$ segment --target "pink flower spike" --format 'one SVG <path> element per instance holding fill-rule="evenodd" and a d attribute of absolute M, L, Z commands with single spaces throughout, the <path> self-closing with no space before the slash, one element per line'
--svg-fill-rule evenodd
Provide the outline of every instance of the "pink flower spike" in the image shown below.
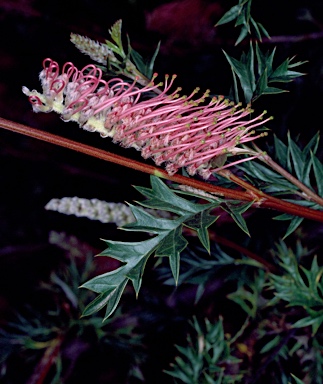
<path fill-rule="evenodd" d="M 48 58 L 43 61 L 43 69 L 39 75 L 43 89 L 42 93 L 23 87 L 23 91 L 29 98 L 34 110 L 46 112 L 53 110 L 60 114 L 64 120 L 75 120 L 85 129 L 99 132 L 102 137 L 110 136 L 116 142 L 123 146 L 130 147 L 140 150 L 145 158 L 150 157 L 158 164 L 166 163 L 166 169 L 171 175 L 184 165 L 191 176 L 197 173 L 207 179 L 213 172 L 255 158 L 254 153 L 237 146 L 262 137 L 264 133 L 256 134 L 255 129 L 272 119 L 262 119 L 265 113 L 248 120 L 252 111 L 250 107 L 242 108 L 240 104 L 235 105 L 221 96 L 210 98 L 208 90 L 198 97 L 194 96 L 199 92 L 199 88 L 194 89 L 188 96 L 180 96 L 181 88 L 171 91 L 176 75 L 171 77 L 166 74 L 164 84 L 154 84 L 155 75 L 149 84 L 141 88 L 136 78 L 131 84 L 117 77 L 106 82 L 102 77 L 101 69 L 91 64 L 79 70 L 70 62 L 64 64 L 60 73 L 59 64 Z M 219 168 L 213 169 L 214 160 L 218 157 L 225 159 L 225 153 L 229 156 L 245 154 L 250 156 Z M 151 91 L 158 90 L 156 97 L 151 97 Z M 141 99 L 146 95 L 146 100 Z"/>

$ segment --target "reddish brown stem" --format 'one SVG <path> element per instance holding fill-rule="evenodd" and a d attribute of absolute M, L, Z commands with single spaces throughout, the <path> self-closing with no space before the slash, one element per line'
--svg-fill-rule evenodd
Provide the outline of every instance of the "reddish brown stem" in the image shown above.
<path fill-rule="evenodd" d="M 136 161 L 117 155 L 74 141 L 20 124 L 0 118 L 0 128 L 6 129 L 18 133 L 28 136 L 82 153 L 107 161 L 160 177 L 178 183 L 186 185 L 209 192 L 228 199 L 233 199 L 243 201 L 254 201 L 254 206 L 274 209 L 284 213 L 290 214 L 318 221 L 323 223 L 323 212 L 304 207 L 275 198 L 265 194 L 255 188 L 255 191 L 245 192 L 221 187 L 176 174 L 172 176 L 168 175 L 163 169 Z"/>
<path fill-rule="evenodd" d="M 37 365 L 32 375 L 28 380 L 27 384 L 43 384 L 47 376 L 50 369 L 55 362 L 59 353 L 63 339 L 60 335 L 57 339 L 53 340 L 51 345 L 46 349 L 43 356 Z"/>

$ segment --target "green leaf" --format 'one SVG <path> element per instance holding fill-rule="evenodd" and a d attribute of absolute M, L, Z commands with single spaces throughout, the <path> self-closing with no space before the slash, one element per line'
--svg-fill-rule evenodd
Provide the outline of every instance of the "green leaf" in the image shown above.
<path fill-rule="evenodd" d="M 266 91 L 262 94 L 268 94 L 266 95 L 273 94 L 278 94 L 287 92 L 289 91 L 285 90 L 275 87 L 268 87 L 264 90 Z"/>
<path fill-rule="evenodd" d="M 275 158 L 279 161 L 283 168 L 286 168 L 287 164 L 288 151 L 288 147 L 275 135 L 274 136 L 275 154 Z"/>
<path fill-rule="evenodd" d="M 303 221 L 305 219 L 301 217 L 293 217 L 293 216 L 290 218 L 291 220 L 290 224 L 286 231 L 285 236 L 284 234 L 283 241 L 286 238 L 296 230 Z"/>
<path fill-rule="evenodd" d="M 256 89 L 256 85 L 254 80 L 254 76 L 250 74 L 251 70 L 251 67 L 253 59 L 253 53 L 249 52 L 248 58 L 247 62 L 239 61 L 230 56 L 224 51 L 223 51 L 227 60 L 231 66 L 231 68 L 239 78 L 242 89 L 244 93 L 246 103 L 250 102 L 252 98 L 254 90 Z"/>
<path fill-rule="evenodd" d="M 124 280 L 118 287 L 114 288 L 109 286 L 104 289 L 106 290 L 102 293 L 87 306 L 84 310 L 82 316 L 88 316 L 99 311 L 105 306 L 107 306 L 105 315 L 103 321 L 107 319 L 114 311 L 120 299 L 122 293 L 127 283 L 127 280 Z M 85 284 L 81 287 L 87 288 L 92 290 L 91 286 L 86 286 Z"/>
<path fill-rule="evenodd" d="M 179 222 L 175 220 L 159 218 L 154 216 L 150 214 L 145 210 L 139 207 L 129 204 L 132 212 L 136 220 L 135 222 L 124 225 L 121 229 L 131 231 L 140 231 L 157 234 L 160 233 L 174 229 L 175 227 L 179 225 Z"/>
<path fill-rule="evenodd" d="M 127 231 L 142 231 L 156 236 L 147 240 L 135 242 L 125 242 L 105 240 L 108 247 L 98 255 L 111 257 L 124 263 L 117 269 L 95 277 L 82 285 L 83 288 L 90 289 L 100 295 L 85 308 L 84 315 L 92 314 L 107 305 L 105 320 L 114 311 L 120 299 L 122 293 L 128 281 L 131 280 L 137 296 L 141 286 L 145 266 L 148 259 L 154 252 L 157 257 L 169 257 L 170 268 L 176 284 L 179 278 L 180 254 L 187 246 L 187 242 L 182 235 L 183 223 L 191 223 L 193 229 L 197 230 L 202 243 L 208 245 L 207 228 L 217 219 L 208 214 L 212 208 L 219 205 L 219 201 L 205 198 L 213 202 L 206 204 L 197 204 L 178 196 L 156 177 L 152 175 L 151 180 L 152 189 L 136 187 L 148 199 L 140 204 L 148 207 L 159 209 L 163 208 L 176 213 L 174 217 L 170 219 L 157 218 L 140 207 L 130 206 L 136 221 L 121 228 Z"/>
<path fill-rule="evenodd" d="M 210 243 L 207 228 L 215 222 L 219 217 L 219 216 L 216 217 L 212 215 L 210 215 L 210 211 L 213 209 L 211 207 L 210 209 L 200 212 L 184 222 L 185 225 L 190 228 L 194 229 L 197 233 L 200 240 L 205 249 L 210 253 Z"/>
<path fill-rule="evenodd" d="M 292 159 L 295 172 L 298 179 L 302 181 L 302 173 L 304 166 L 304 161 L 302 152 L 298 146 L 297 147 L 296 143 L 291 139 L 289 131 L 288 134 L 288 149 Z"/>
<path fill-rule="evenodd" d="M 270 276 L 270 283 L 272 288 L 276 290 L 275 294 L 276 298 L 272 301 L 279 299 L 287 301 L 289 306 L 302 306 L 307 311 L 308 316 L 298 320 L 293 327 L 311 326 L 314 334 L 323 321 L 323 300 L 322 296 L 323 290 L 323 283 L 322 278 L 323 272 L 323 268 L 318 266 L 316 257 L 314 257 L 310 270 L 301 267 L 302 273 L 301 275 L 298 261 L 293 252 L 289 249 L 281 241 L 282 247 L 278 247 L 278 251 L 276 254 L 280 261 L 280 265 L 284 269 L 285 273 L 281 276 L 272 274 Z"/>
<path fill-rule="evenodd" d="M 234 5 L 230 10 L 225 13 L 222 17 L 215 25 L 216 27 L 230 22 L 237 18 L 239 14 L 241 11 L 241 6 L 239 5 Z"/>
<path fill-rule="evenodd" d="M 251 8 L 252 0 L 239 0 L 239 3 L 231 8 L 225 13 L 215 26 L 219 26 L 235 20 L 235 27 L 241 26 L 240 33 L 235 45 L 239 44 L 247 35 L 252 33 L 252 30 L 254 30 L 256 38 L 261 39 L 261 34 L 269 37 L 268 33 L 264 27 L 259 23 L 255 21 L 251 15 Z"/>
<path fill-rule="evenodd" d="M 248 203 L 244 204 L 234 205 L 237 203 L 230 203 L 226 202 L 226 207 L 222 207 L 225 211 L 229 213 L 239 227 L 249 236 L 250 236 L 250 234 L 245 221 L 242 215 L 247 209 L 253 205 L 253 202 Z"/>
<path fill-rule="evenodd" d="M 247 27 L 244 24 L 241 29 L 240 33 L 235 43 L 235 46 L 237 46 L 247 35 L 249 31 Z"/>
<path fill-rule="evenodd" d="M 262 354 L 266 353 L 274 348 L 278 345 L 281 340 L 281 336 L 279 335 L 277 335 L 266 344 L 264 346 L 260 351 L 260 354 Z"/>
<path fill-rule="evenodd" d="M 179 227 L 168 233 L 166 237 L 160 242 L 156 251 L 156 257 L 163 257 L 167 256 L 169 259 L 171 269 L 175 283 L 177 286 L 179 274 L 180 258 L 180 254 L 186 247 L 188 243 L 183 237 L 181 233 L 183 228 Z"/>
<path fill-rule="evenodd" d="M 116 44 L 113 43 L 107 40 L 106 39 L 106 44 L 111 50 L 119 55 L 124 59 L 126 58 L 126 55 L 123 48 L 121 33 L 122 27 L 122 20 L 117 20 L 113 25 L 109 31 L 110 35 L 112 39 Z"/>
<path fill-rule="evenodd" d="M 153 72 L 154 64 L 160 48 L 160 42 L 159 42 L 153 55 L 151 59 L 144 59 L 141 54 L 132 48 L 129 37 L 128 38 L 128 50 L 130 54 L 130 56 L 139 72 L 141 73 L 149 79 L 151 79 L 153 74 Z"/>
<path fill-rule="evenodd" d="M 292 378 L 294 379 L 296 384 L 304 384 L 304 382 L 295 376 L 296 375 L 291 374 Z"/>
<path fill-rule="evenodd" d="M 257 95 L 258 97 L 263 94 L 264 94 L 267 88 L 268 83 L 267 68 L 263 71 L 257 82 L 255 93 L 253 97 L 254 100 Z"/>
<path fill-rule="evenodd" d="M 302 61 L 304 62 L 291 63 L 291 62 L 293 58 L 289 59 L 286 59 L 280 66 L 276 68 L 270 76 L 269 81 L 270 82 L 289 82 L 295 78 L 299 77 L 304 75 L 304 73 L 293 71 L 288 70 L 292 68 L 302 65 L 307 62 Z"/>
<path fill-rule="evenodd" d="M 268 32 L 265 28 L 261 23 L 257 22 L 258 28 L 262 31 L 263 35 L 270 39 L 270 36 Z"/>
<path fill-rule="evenodd" d="M 316 179 L 316 184 L 318 189 L 318 193 L 320 197 L 323 197 L 323 165 L 315 155 L 311 152 L 312 161 L 313 165 L 314 174 Z"/>
<path fill-rule="evenodd" d="M 139 203 L 146 207 L 168 211 L 180 214 L 184 213 L 196 213 L 200 211 L 197 204 L 192 203 L 189 201 L 178 196 L 167 187 L 161 180 L 154 176 L 151 176 L 151 181 L 152 189 L 141 187 L 134 187 L 142 194 L 149 199 Z"/>

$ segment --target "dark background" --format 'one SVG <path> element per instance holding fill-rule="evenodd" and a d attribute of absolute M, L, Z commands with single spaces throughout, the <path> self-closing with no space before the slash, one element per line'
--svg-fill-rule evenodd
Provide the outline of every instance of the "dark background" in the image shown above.
<path fill-rule="evenodd" d="M 61 64 L 72 60 L 79 68 L 91 62 L 89 58 L 81 54 L 69 40 L 70 33 L 74 32 L 102 42 L 109 37 L 109 29 L 116 20 L 123 19 L 123 32 L 129 34 L 133 47 L 144 56 L 152 56 L 159 39 L 162 44 L 155 68 L 159 75 L 178 73 L 177 83 L 188 93 L 198 85 L 202 89 L 210 88 L 212 92 L 227 95 L 232 83 L 230 68 L 225 60 L 222 49 L 238 58 L 242 49 L 248 49 L 248 45 L 243 43 L 237 48 L 233 47 L 238 34 L 231 24 L 214 28 L 214 23 L 236 2 L 203 0 L 163 1 L 126 0 L 110 1 L 86 0 L 60 2 L 12 0 L 0 2 L 0 117 L 85 143 L 139 160 L 141 156 L 133 150 L 122 149 L 97 135 L 80 130 L 75 123 L 64 124 L 56 114 L 35 114 L 20 87 L 24 85 L 31 89 L 41 90 L 38 76 L 44 58 L 49 57 Z M 0 314 L 4 320 L 13 308 L 19 308 L 29 302 L 30 296 L 38 282 L 47 278 L 49 274 L 60 262 L 62 254 L 48 242 L 49 230 L 62 231 L 78 237 L 99 251 L 105 247 L 100 238 L 120 239 L 126 236 L 114 227 L 45 211 L 43 206 L 53 197 L 75 196 L 121 202 L 140 198 L 130 185 L 148 185 L 150 179 L 146 175 L 10 132 L 0 129 Z M 282 43 L 264 42 L 263 49 L 272 49 L 277 45 L 276 66 L 288 57 L 297 55 L 296 60 L 308 60 L 301 70 L 307 75 L 284 87 L 291 92 L 282 95 L 262 97 L 254 107 L 260 110 L 267 109 L 275 118 L 270 128 L 284 141 L 289 130 L 300 143 L 306 143 L 322 126 L 323 82 L 323 1 L 283 1 L 259 0 L 253 3 L 253 17 L 265 26 L 272 37 L 285 36 Z M 169 349 L 176 338 L 177 327 L 197 309 L 192 309 L 191 291 L 177 295 L 177 307 L 166 303 L 172 291 L 147 278 L 139 304 L 144 310 L 150 342 L 150 368 L 146 368 L 147 382 L 157 383 L 159 379 L 149 379 L 154 372 L 164 370 L 171 360 L 160 345 L 169 343 Z M 251 222 L 251 230 L 261 238 L 269 227 L 259 228 L 257 215 Z M 163 325 L 160 335 L 154 319 Z M 166 383 L 169 378 L 161 374 L 160 382 Z M 261 245 L 251 243 L 251 247 L 261 249 Z M 301 41 L 293 41 L 296 36 L 302 36 Z"/>

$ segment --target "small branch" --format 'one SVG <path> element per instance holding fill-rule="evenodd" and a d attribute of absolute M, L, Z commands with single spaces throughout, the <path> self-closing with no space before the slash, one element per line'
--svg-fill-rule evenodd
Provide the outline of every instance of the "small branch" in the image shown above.
<path fill-rule="evenodd" d="M 293 184 L 300 190 L 303 192 L 308 199 L 322 206 L 323 206 L 323 199 L 292 175 L 273 160 L 269 155 L 264 154 L 259 157 L 259 161 L 260 160 L 264 162 L 269 166 L 276 171 Z"/>
<path fill-rule="evenodd" d="M 250 195 L 254 200 L 256 205 L 264 207 L 269 207 L 273 209 L 287 213 L 291 213 L 292 215 L 299 216 L 306 218 L 310 218 L 311 217 L 303 215 L 304 211 L 303 211 L 304 207 L 284 201 L 266 194 L 239 177 L 235 175 L 229 170 L 225 170 L 223 171 L 219 171 L 219 174 L 231 181 L 244 188 Z M 318 219 L 313 219 L 318 221 L 322 221 L 323 215 L 323 211 L 321 211 L 309 209 L 318 213 Z M 297 213 L 294 209 L 295 207 L 302 212 Z M 289 212 L 286 211 L 289 210 Z"/>
<path fill-rule="evenodd" d="M 82 153 L 107 161 L 117 164 L 175 182 L 203 190 L 228 199 L 232 199 L 242 201 L 255 201 L 255 206 L 260 207 L 274 209 L 286 213 L 318 221 L 323 223 L 323 212 L 293 204 L 267 195 L 255 189 L 258 193 L 252 193 L 248 192 L 249 186 L 246 192 L 217 186 L 190 178 L 175 174 L 171 176 L 164 170 L 156 167 L 126 158 L 77 142 L 55 135 L 20 124 L 0 118 L 0 128 L 8 130 L 28 136 Z"/>

